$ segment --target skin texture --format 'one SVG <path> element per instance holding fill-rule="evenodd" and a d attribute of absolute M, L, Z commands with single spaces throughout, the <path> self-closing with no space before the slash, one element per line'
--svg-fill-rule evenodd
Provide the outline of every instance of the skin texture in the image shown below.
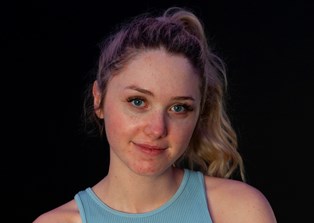
<path fill-rule="evenodd" d="M 110 145 L 111 153 L 112 168 L 125 169 L 133 174 L 152 176 L 161 174 L 167 169 L 180 157 L 187 147 L 195 127 L 198 118 L 200 103 L 200 94 L 198 89 L 199 79 L 186 59 L 176 56 L 168 56 L 166 59 L 167 54 L 162 51 L 150 51 L 135 58 L 120 74 L 113 77 L 109 84 L 105 98 L 104 108 L 101 117 L 104 117 L 107 138 Z"/>
<path fill-rule="evenodd" d="M 106 132 L 110 148 L 110 165 L 108 175 L 92 188 L 99 198 L 113 209 L 129 213 L 141 213 L 153 210 L 161 206 L 172 197 L 180 185 L 183 175 L 183 171 L 171 165 L 183 154 L 188 144 L 198 119 L 200 106 L 199 78 L 186 58 L 178 55 L 171 55 L 162 50 L 150 50 L 140 54 L 133 60 L 118 74 L 109 81 L 103 107 L 98 108 L 101 93 L 95 82 L 93 90 L 95 108 L 99 117 L 104 119 Z M 215 223 L 253 223 L 272 223 L 276 221 L 270 205 L 262 194 L 256 189 L 242 182 L 206 176 L 205 181 L 209 211 Z M 40 216 L 33 223 L 48 223 L 52 222 L 73 223 L 80 223 L 81 221 L 76 204 L 73 200 L 61 206 Z"/>

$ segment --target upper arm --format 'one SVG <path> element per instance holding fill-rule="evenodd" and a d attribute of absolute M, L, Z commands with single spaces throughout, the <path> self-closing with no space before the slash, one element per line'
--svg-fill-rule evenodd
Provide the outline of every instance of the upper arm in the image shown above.
<path fill-rule="evenodd" d="M 251 222 L 258 223 L 276 223 L 275 216 L 271 207 L 268 201 L 265 197 L 260 191 L 253 187 L 249 185 L 239 181 L 229 180 L 225 179 L 205 178 L 206 187 L 209 209 L 210 212 L 214 221 L 214 222 L 251 223 Z"/>
<path fill-rule="evenodd" d="M 82 223 L 80 216 L 79 211 L 76 204 L 74 200 L 71 201 L 61 206 L 42 214 L 36 218 L 33 222 L 34 223 Z"/>
<path fill-rule="evenodd" d="M 56 223 L 54 214 L 50 213 L 52 212 L 50 210 L 49 212 L 41 214 L 41 215 L 36 218 L 33 222 L 34 223 Z"/>

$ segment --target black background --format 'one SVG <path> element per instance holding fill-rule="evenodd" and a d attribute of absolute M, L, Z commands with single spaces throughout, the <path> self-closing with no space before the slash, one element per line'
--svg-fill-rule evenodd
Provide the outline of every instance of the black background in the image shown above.
<path fill-rule="evenodd" d="M 279 222 L 302 222 L 310 217 L 313 211 L 312 179 L 313 175 L 312 160 L 313 117 L 314 27 L 314 1 L 173 1 L 71 1 L 13 1 L 1 4 L 1 20 L 2 88 L 2 136 L 1 189 L 7 201 L 2 203 L 9 209 L 4 214 L 12 222 L 30 222 L 41 213 L 47 211 L 72 199 L 76 192 L 94 184 L 104 176 L 107 170 L 107 146 L 105 141 L 99 142 L 93 138 L 89 139 L 80 133 L 83 91 L 87 80 L 95 65 L 99 51 L 98 44 L 114 27 L 118 23 L 141 12 L 171 6 L 181 6 L 191 8 L 202 18 L 212 46 L 227 64 L 229 85 L 228 112 L 239 137 L 239 148 L 244 158 L 249 183 L 263 192 L 270 202 Z"/>

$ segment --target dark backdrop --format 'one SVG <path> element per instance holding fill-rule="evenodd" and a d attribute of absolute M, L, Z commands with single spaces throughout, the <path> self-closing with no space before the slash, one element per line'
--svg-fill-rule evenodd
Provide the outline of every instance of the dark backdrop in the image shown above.
<path fill-rule="evenodd" d="M 1 50 L 4 57 L 1 77 L 2 81 L 3 145 L 1 171 L 4 197 L 8 199 L 6 216 L 14 219 L 9 222 L 30 222 L 41 213 L 51 209 L 71 199 L 77 191 L 94 184 L 104 176 L 107 170 L 107 144 L 85 136 L 80 133 L 83 91 L 89 74 L 93 71 L 99 51 L 98 44 L 113 28 L 115 24 L 144 11 L 173 5 L 191 8 L 203 19 L 213 47 L 227 64 L 229 84 L 228 111 L 239 138 L 239 148 L 244 158 L 249 183 L 262 191 L 271 203 L 279 222 L 301 222 L 309 216 L 314 207 L 311 180 L 313 176 L 311 159 L 313 124 L 313 64 L 314 42 L 313 15 L 314 5 L 312 1 L 172 1 L 72 1 L 12 1 L 1 5 Z"/>

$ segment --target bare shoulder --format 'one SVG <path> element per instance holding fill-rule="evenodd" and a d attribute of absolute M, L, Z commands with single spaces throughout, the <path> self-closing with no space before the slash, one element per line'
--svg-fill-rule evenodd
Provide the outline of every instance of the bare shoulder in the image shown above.
<path fill-rule="evenodd" d="M 79 212 L 78 208 L 75 201 L 73 200 L 72 200 L 56 208 L 42 214 L 36 218 L 33 222 L 34 223 L 82 223 Z"/>
<path fill-rule="evenodd" d="M 209 210 L 212 216 L 214 222 L 231 222 L 235 223 L 239 222 L 244 223 L 248 222 L 261 223 L 275 223 L 277 222 L 273 211 L 268 201 L 264 195 L 257 189 L 243 182 L 234 180 L 211 177 L 205 176 L 205 182 L 208 202 Z"/>

